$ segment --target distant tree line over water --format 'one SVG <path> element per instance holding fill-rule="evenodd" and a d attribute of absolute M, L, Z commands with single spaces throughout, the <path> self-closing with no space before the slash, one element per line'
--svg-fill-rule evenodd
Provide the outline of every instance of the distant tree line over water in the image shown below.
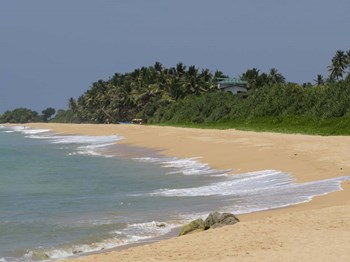
<path fill-rule="evenodd" d="M 9 110 L 4 113 L 0 116 L 0 123 L 18 123 L 39 122 L 48 122 L 56 112 L 55 108 L 50 107 L 45 109 L 41 112 L 43 114 L 40 114 L 37 112 L 30 109 L 24 108 L 17 108 L 13 110 Z"/>
<path fill-rule="evenodd" d="M 256 119 L 269 118 L 277 119 L 299 117 L 318 119 L 343 118 L 350 118 L 350 51 L 337 50 L 328 69 L 328 76 L 317 75 L 314 81 L 302 84 L 286 82 L 285 77 L 273 67 L 267 74 L 255 68 L 249 69 L 238 77 L 248 82 L 248 93 L 235 95 L 218 90 L 217 85 L 218 79 L 226 76 L 220 71 L 212 72 L 208 69 L 199 69 L 194 66 L 187 66 L 179 62 L 175 67 L 165 68 L 161 63 L 157 62 L 152 66 L 139 68 L 130 73 L 121 74 L 117 73 L 107 81 L 100 80 L 92 84 L 90 88 L 77 99 L 69 98 L 67 110 L 58 110 L 54 118 L 50 119 L 56 112 L 44 112 L 40 115 L 30 110 L 20 109 L 5 112 L 0 118 L 0 122 L 14 122 L 43 121 L 85 123 L 110 123 L 127 122 L 134 118 L 142 118 L 149 123 L 160 124 L 173 124 L 180 125 L 224 123 L 242 122 L 251 123 Z"/>

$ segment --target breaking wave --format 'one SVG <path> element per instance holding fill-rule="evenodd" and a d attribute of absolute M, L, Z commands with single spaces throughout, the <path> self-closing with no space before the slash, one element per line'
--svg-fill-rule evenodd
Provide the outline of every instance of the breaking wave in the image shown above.
<path fill-rule="evenodd" d="M 345 181 L 350 181 L 350 176 L 346 176 L 316 181 L 301 183 L 296 183 L 292 177 L 288 173 L 272 170 L 266 170 L 255 172 L 245 173 L 228 177 L 226 181 L 220 182 L 198 187 L 170 189 L 160 189 L 149 193 L 150 196 L 175 197 L 207 197 L 212 196 L 225 197 L 224 202 L 229 203 L 225 209 L 237 214 L 247 213 L 286 206 L 310 201 L 313 197 L 322 195 L 341 190 L 341 183 Z"/>
<path fill-rule="evenodd" d="M 24 134 L 26 138 L 37 139 L 41 139 L 46 140 L 50 143 L 54 144 L 71 145 L 76 145 L 74 152 L 69 153 L 70 156 L 77 155 L 86 155 L 97 156 L 112 157 L 103 153 L 105 149 L 113 145 L 124 137 L 116 135 L 104 136 L 94 136 L 72 135 L 59 135 L 51 133 L 49 129 L 32 129 L 25 126 L 15 126 L 10 128 L 10 130 L 4 132 L 19 132 Z"/>
<path fill-rule="evenodd" d="M 175 157 L 167 158 L 145 157 L 140 158 L 134 158 L 135 160 L 143 162 L 156 164 L 164 168 L 173 169 L 172 171 L 167 172 L 167 174 L 176 174 L 181 173 L 184 175 L 199 175 L 222 176 L 227 176 L 227 173 L 231 172 L 231 169 L 223 170 L 218 170 L 212 169 L 207 163 L 203 163 L 196 161 L 201 158 L 199 157 L 188 158 L 180 159 Z"/>
<path fill-rule="evenodd" d="M 94 252 L 134 243 L 138 242 L 147 241 L 152 238 L 160 236 L 168 233 L 175 227 L 179 226 L 179 222 L 164 222 L 152 221 L 152 222 L 129 224 L 125 228 L 116 231 L 110 232 L 110 238 L 101 241 L 88 244 L 82 244 L 72 245 L 64 247 L 52 249 L 39 249 L 29 250 L 17 261 L 37 261 L 59 259 L 80 255 L 80 254 Z M 3 258 L 5 262 L 5 258 Z"/>

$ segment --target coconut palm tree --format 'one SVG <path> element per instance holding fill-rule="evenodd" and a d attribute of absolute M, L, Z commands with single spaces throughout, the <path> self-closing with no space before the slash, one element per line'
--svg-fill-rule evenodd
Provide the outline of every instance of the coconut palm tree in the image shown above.
<path fill-rule="evenodd" d="M 346 51 L 347 61 L 349 67 L 350 65 L 350 50 Z"/>
<path fill-rule="evenodd" d="M 220 78 L 223 78 L 228 77 L 224 75 L 222 71 L 218 70 L 217 69 L 214 73 L 214 77 L 213 75 L 214 81 L 216 81 Z"/>
<path fill-rule="evenodd" d="M 244 73 L 240 76 L 240 79 L 248 82 L 248 85 L 250 89 L 255 89 L 257 87 L 259 78 L 259 74 L 260 70 L 256 68 L 251 68 L 253 69 L 249 69 Z"/>
<path fill-rule="evenodd" d="M 320 86 L 318 85 L 324 85 L 326 81 L 325 81 L 324 77 L 320 74 L 318 74 L 316 79 L 314 79 L 314 83 L 315 81 L 316 85 Z"/>
<path fill-rule="evenodd" d="M 185 73 L 186 69 L 186 66 L 181 62 L 179 62 L 176 66 L 176 71 L 179 76 L 181 76 Z"/>
<path fill-rule="evenodd" d="M 348 50 L 347 52 L 346 50 L 347 62 L 347 66 L 348 70 L 347 74 L 347 78 L 349 78 L 350 72 L 350 50 Z"/>
<path fill-rule="evenodd" d="M 339 78 L 343 79 L 343 74 L 345 73 L 345 69 L 347 68 L 349 60 L 348 56 L 345 52 L 341 50 L 337 50 L 335 55 L 332 59 L 332 63 L 329 67 L 328 65 L 328 70 L 330 74 L 329 76 L 330 80 L 334 81 L 335 80 L 339 80 Z"/>
<path fill-rule="evenodd" d="M 162 72 L 163 68 L 163 66 L 160 62 L 156 61 L 158 62 L 155 62 L 154 67 L 154 69 L 158 72 Z"/>
<path fill-rule="evenodd" d="M 281 73 L 280 74 L 276 68 L 271 68 L 268 76 L 269 80 L 270 83 L 274 84 L 281 83 L 285 83 L 285 78 Z"/>

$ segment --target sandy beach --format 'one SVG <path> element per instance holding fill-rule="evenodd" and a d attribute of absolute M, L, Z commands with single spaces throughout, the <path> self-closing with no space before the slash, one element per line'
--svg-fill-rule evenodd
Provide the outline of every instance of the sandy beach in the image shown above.
<path fill-rule="evenodd" d="M 343 182 L 343 190 L 315 198 L 310 202 L 279 209 L 249 214 L 240 216 L 241 222 L 235 225 L 160 241 L 156 243 L 77 258 L 73 261 L 312 261 L 349 261 L 350 251 L 350 182 Z M 291 134 L 262 133 L 231 130 L 211 130 L 133 125 L 100 125 L 46 124 L 40 123 L 27 125 L 33 128 L 47 128 L 58 133 L 92 135 L 122 135 L 125 139 L 117 143 L 124 145 L 143 147 L 154 150 L 164 155 L 183 158 L 192 157 L 201 157 L 198 161 L 205 163 L 216 169 L 233 169 L 232 175 L 244 172 L 272 169 L 290 173 L 298 183 L 350 175 L 350 137 L 328 137 Z"/>

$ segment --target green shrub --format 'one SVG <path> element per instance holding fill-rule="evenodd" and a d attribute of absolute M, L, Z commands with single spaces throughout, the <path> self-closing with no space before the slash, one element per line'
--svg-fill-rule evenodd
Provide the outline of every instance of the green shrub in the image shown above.
<path fill-rule="evenodd" d="M 150 119 L 150 123 L 194 126 L 203 127 L 227 128 L 232 127 L 244 129 L 271 130 L 281 132 L 294 132 L 328 134 L 348 134 L 350 127 L 350 84 L 345 82 L 340 82 L 306 89 L 296 84 L 279 84 L 267 86 L 257 89 L 251 91 L 245 96 L 222 92 L 210 93 L 199 96 L 190 96 L 166 106 L 158 108 Z"/>

